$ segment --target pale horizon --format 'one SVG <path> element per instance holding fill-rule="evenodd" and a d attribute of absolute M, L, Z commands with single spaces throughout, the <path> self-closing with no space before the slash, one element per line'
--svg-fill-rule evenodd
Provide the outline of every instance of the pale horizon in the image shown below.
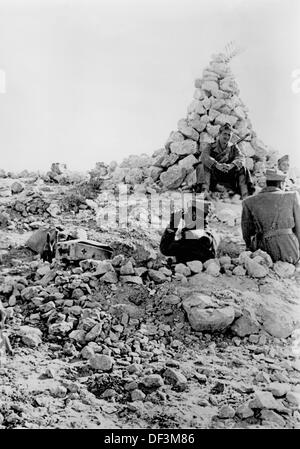
<path fill-rule="evenodd" d="M 12 171 L 31 170 L 48 171 L 52 162 L 66 163 L 70 170 L 84 171 L 93 168 L 98 160 L 108 163 L 114 160 L 120 162 L 131 154 L 151 154 L 164 145 L 171 131 L 176 130 L 178 120 L 186 116 L 187 108 L 193 97 L 195 79 L 201 77 L 213 54 L 222 51 L 228 42 L 233 41 L 245 50 L 233 59 L 230 65 L 240 89 L 240 97 L 248 107 L 250 119 L 258 137 L 281 154 L 290 154 L 291 164 L 300 168 L 300 130 L 298 125 L 300 112 L 300 91 L 293 89 L 294 78 L 300 70 L 300 35 L 299 27 L 300 5 L 298 0 L 200 0 L 134 0 L 66 1 L 0 0 L 0 121 L 1 168 Z"/>

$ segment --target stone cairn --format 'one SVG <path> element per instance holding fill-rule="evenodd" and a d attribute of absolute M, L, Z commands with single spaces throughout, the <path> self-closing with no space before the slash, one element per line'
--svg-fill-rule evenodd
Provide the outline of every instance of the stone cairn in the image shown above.
<path fill-rule="evenodd" d="M 264 175 L 266 167 L 272 167 L 276 165 L 278 156 L 276 151 L 267 146 L 259 139 L 253 130 L 251 122 L 248 116 L 248 109 L 239 96 L 239 89 L 228 63 L 236 53 L 236 52 L 230 54 L 222 53 L 214 55 L 208 67 L 204 69 L 202 77 L 195 80 L 195 89 L 193 99 L 188 107 L 186 118 L 179 119 L 176 131 L 171 132 L 164 148 L 157 150 L 153 155 L 153 163 L 149 170 L 150 177 L 164 189 L 176 189 L 180 187 L 192 187 L 196 182 L 196 172 L 193 165 L 199 160 L 195 157 L 195 153 L 201 153 L 206 146 L 216 140 L 221 124 L 230 123 L 233 128 L 232 143 L 237 142 L 239 138 L 244 137 L 247 133 L 251 134 L 251 142 L 240 142 L 239 146 L 246 158 L 246 165 L 253 174 L 254 182 L 259 185 L 263 185 L 265 180 Z"/>

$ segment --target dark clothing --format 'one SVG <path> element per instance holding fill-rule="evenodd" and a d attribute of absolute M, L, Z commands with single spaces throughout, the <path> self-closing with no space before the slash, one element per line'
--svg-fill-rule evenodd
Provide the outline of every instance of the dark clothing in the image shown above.
<path fill-rule="evenodd" d="M 267 252 L 272 258 L 274 262 L 280 260 L 294 264 L 299 260 L 300 254 L 299 250 L 300 234 L 300 204 L 299 197 L 297 192 L 285 192 L 276 187 L 265 187 L 257 194 L 243 200 L 242 219 L 242 227 L 243 237 L 247 247 L 252 250 L 261 249 Z"/>
<path fill-rule="evenodd" d="M 228 183 L 235 192 L 239 192 L 243 196 L 254 193 L 255 189 L 251 177 L 249 170 L 244 166 L 244 156 L 236 145 L 227 146 L 224 151 L 218 141 L 208 145 L 202 152 L 200 160 L 202 163 L 198 165 L 196 170 L 197 180 L 197 184 L 201 184 L 206 190 L 214 191 L 218 182 L 223 183 Z M 229 172 L 225 173 L 216 168 L 216 163 L 234 164 L 234 167 Z"/>
<path fill-rule="evenodd" d="M 176 229 L 166 228 L 162 236 L 160 244 L 160 250 L 163 255 L 168 256 L 176 256 L 176 263 L 184 263 L 188 261 L 199 260 L 204 263 L 207 260 L 216 257 L 217 244 L 213 234 L 209 231 L 205 231 L 205 235 L 204 235 L 198 239 L 185 239 L 183 233 L 183 239 L 175 240 Z"/>

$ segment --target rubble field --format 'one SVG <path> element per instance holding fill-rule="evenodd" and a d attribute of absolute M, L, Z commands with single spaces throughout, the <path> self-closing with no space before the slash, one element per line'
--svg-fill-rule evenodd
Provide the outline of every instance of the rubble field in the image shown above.
<path fill-rule="evenodd" d="M 280 262 L 274 264 L 268 255 L 260 250 L 253 254 L 245 251 L 240 228 L 241 202 L 215 198 L 210 227 L 219 232 L 221 239 L 218 258 L 202 264 L 198 261 L 181 264 L 172 264 L 158 252 L 163 227 L 146 227 L 147 217 L 139 194 L 128 196 L 129 214 L 128 226 L 124 228 L 109 222 L 98 223 L 96 209 L 109 212 L 112 205 L 106 192 L 88 193 L 89 185 L 48 181 L 28 176 L 16 179 L 10 177 L 0 178 L 0 298 L 7 313 L 5 333 L 9 336 L 14 352 L 1 366 L 0 428 L 300 428 L 300 298 L 300 267 Z M 54 260 L 50 265 L 26 247 L 25 242 L 34 230 L 44 225 L 62 227 L 68 235 L 81 236 L 112 246 L 113 254 L 110 260 L 84 260 L 76 264 L 67 264 Z"/>

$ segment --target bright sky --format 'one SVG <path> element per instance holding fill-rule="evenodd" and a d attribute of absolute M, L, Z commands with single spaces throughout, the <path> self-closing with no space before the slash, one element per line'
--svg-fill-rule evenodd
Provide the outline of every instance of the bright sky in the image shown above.
<path fill-rule="evenodd" d="M 0 0 L 0 69 L 5 72 L 6 92 L 0 95 L 0 128 L 1 168 L 8 170 L 36 169 L 47 170 L 53 162 L 65 162 L 70 169 L 83 170 L 93 168 L 96 161 L 120 161 L 130 154 L 152 153 L 163 146 L 171 130 L 177 129 L 177 121 L 186 116 L 187 107 L 193 96 L 195 79 L 200 77 L 212 54 L 223 50 L 226 43 L 233 41 L 246 50 L 230 63 L 241 91 L 240 96 L 247 105 L 252 123 L 260 138 L 283 154 L 290 153 L 292 162 L 300 167 L 300 81 L 298 92 L 292 90 L 293 74 L 298 68 L 300 77 L 300 0 L 69 0 Z"/>

